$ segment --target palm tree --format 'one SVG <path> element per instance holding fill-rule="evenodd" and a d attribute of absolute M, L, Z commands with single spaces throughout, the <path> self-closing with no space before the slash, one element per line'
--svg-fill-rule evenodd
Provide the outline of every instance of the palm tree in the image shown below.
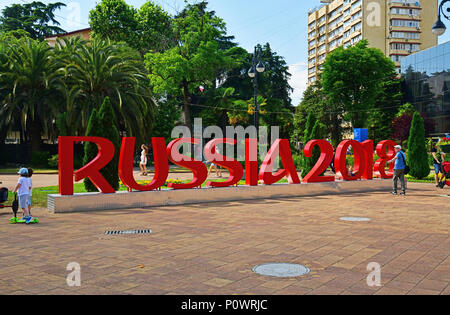
<path fill-rule="evenodd" d="M 8 49 L 7 60 L 7 65 L 0 68 L 1 81 L 8 83 L 2 89 L 2 93 L 6 96 L 0 114 L 2 124 L 9 128 L 16 122 L 20 122 L 24 140 L 30 142 L 33 151 L 39 151 L 43 133 L 51 138 L 55 135 L 54 122 L 58 108 L 58 103 L 61 98 L 58 93 L 61 83 L 61 76 L 51 48 L 46 42 L 42 42 L 28 38 L 24 38 L 14 41 L 10 41 L 3 44 L 4 49 Z"/>
<path fill-rule="evenodd" d="M 11 89 L 10 84 L 5 78 L 4 74 L 9 71 L 9 51 L 7 43 L 8 38 L 2 37 L 0 41 L 0 147 L 4 144 L 6 137 L 12 126 L 11 118 L 4 114 L 3 113 L 3 108 L 7 106 L 10 99 L 10 93 Z"/>
<path fill-rule="evenodd" d="M 73 132 L 84 134 L 93 108 L 99 109 L 105 97 L 109 97 L 117 118 L 119 130 L 126 131 L 127 135 L 137 137 L 140 142 L 149 138 L 154 114 L 154 104 L 152 100 L 146 71 L 141 57 L 138 52 L 121 43 L 115 43 L 99 39 L 94 39 L 87 43 L 79 39 L 66 39 L 57 43 L 56 52 L 64 66 L 66 109 L 65 116 L 67 127 L 72 127 Z"/>

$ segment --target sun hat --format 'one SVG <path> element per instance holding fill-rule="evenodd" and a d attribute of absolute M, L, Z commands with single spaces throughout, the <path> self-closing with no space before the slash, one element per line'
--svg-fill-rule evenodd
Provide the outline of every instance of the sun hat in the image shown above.
<path fill-rule="evenodd" d="M 398 145 L 393 148 L 401 150 L 403 148 L 399 145 Z"/>
<path fill-rule="evenodd" d="M 28 169 L 26 168 L 21 168 L 18 173 L 20 175 L 28 175 Z"/>

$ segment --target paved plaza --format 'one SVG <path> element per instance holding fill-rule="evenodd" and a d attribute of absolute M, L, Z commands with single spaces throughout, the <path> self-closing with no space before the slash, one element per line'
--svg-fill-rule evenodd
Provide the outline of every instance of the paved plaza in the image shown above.
<path fill-rule="evenodd" d="M 0 210 L 0 294 L 283 294 L 443 294 L 450 295 L 450 222 L 449 189 L 439 191 L 431 184 L 410 184 L 407 197 L 391 196 L 389 192 L 220 203 L 68 214 L 49 214 L 46 209 L 36 209 L 33 214 L 42 220 L 39 225 L 11 225 L 7 222 L 11 215 L 6 209 Z M 305 276 L 294 278 L 278 278 L 261 276 L 251 271 L 255 266 L 267 263 L 291 263 L 304 265 L 312 271 Z M 77 262 L 81 267 L 81 287 L 69 287 L 66 282 L 68 263 Z M 381 287 L 369 287 L 366 280 L 370 272 L 366 268 L 372 261 L 381 265 Z M 152 229 L 152 234 L 107 236 L 105 230 Z M 343 222 L 340 217 L 369 217 L 369 222 Z"/>

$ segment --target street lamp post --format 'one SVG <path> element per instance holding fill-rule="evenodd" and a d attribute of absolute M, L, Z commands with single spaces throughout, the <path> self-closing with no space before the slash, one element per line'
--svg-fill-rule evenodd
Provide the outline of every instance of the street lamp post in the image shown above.
<path fill-rule="evenodd" d="M 258 52 L 258 48 L 259 47 L 255 46 L 254 52 L 252 60 L 252 65 L 249 71 L 248 72 L 249 77 L 254 79 L 254 105 L 255 109 L 254 114 L 254 125 L 258 135 L 259 125 L 259 106 L 257 98 L 258 92 L 258 83 L 257 81 L 258 73 L 262 73 L 266 70 L 265 69 L 264 65 L 261 60 L 261 54 L 260 48 Z"/>
<path fill-rule="evenodd" d="M 445 3 L 450 2 L 450 0 L 442 0 L 438 8 L 438 19 L 434 24 L 432 28 L 432 31 L 434 35 L 440 36 L 444 34 L 446 30 L 446 26 L 445 25 L 442 21 L 441 18 L 441 14 L 442 12 L 442 16 L 446 18 L 448 20 L 450 20 L 450 17 L 444 13 L 443 7 Z M 450 8 L 447 8 L 446 12 L 450 12 Z"/>

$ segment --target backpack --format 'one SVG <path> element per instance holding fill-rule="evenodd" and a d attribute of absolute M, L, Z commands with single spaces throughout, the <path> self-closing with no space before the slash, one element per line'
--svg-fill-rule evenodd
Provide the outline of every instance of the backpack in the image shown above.
<path fill-rule="evenodd" d="M 410 167 L 407 164 L 405 159 L 404 154 L 405 153 L 401 152 L 400 151 L 402 159 L 405 166 L 404 173 L 406 175 L 408 175 L 410 171 Z"/>

